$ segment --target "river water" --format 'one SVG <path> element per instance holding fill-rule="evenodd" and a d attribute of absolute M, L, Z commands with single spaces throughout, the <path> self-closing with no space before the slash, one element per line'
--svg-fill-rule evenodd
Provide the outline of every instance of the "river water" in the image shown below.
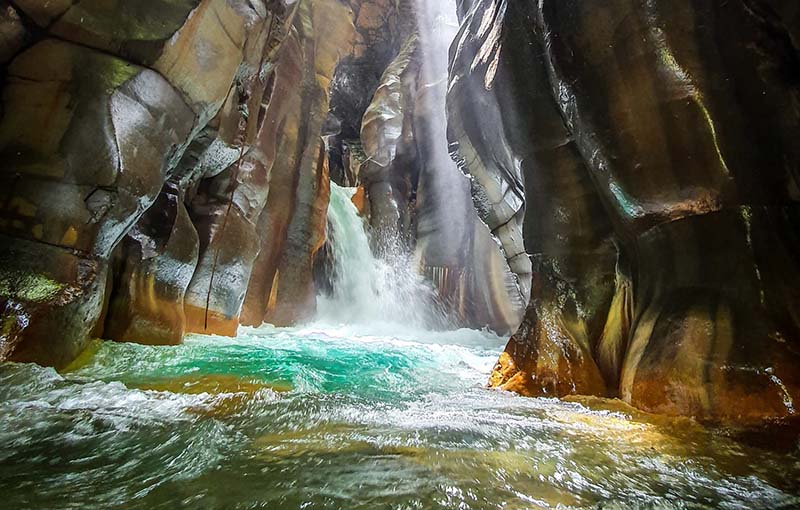
<path fill-rule="evenodd" d="M 3 508 L 31 508 L 374 509 L 568 509 L 799 508 L 799 455 L 773 453 L 744 446 L 683 420 L 650 419 L 611 401 L 570 402 L 519 397 L 482 388 L 503 343 L 492 335 L 466 330 L 442 333 L 361 331 L 346 327 L 313 326 L 293 329 L 260 328 L 243 331 L 238 338 L 191 337 L 180 347 L 157 347 L 99 342 L 73 369 L 62 374 L 33 365 L 0 364 L 0 491 Z"/>
<path fill-rule="evenodd" d="M 7 509 L 359 509 L 757 509 L 800 508 L 800 453 L 772 453 L 745 446 L 686 421 L 649 417 L 615 402 L 596 399 L 568 402 L 520 397 L 483 388 L 506 340 L 477 330 L 430 331 L 441 317 L 429 300 L 433 292 L 413 275 L 407 259 L 379 260 L 372 256 L 363 224 L 349 198 L 352 191 L 333 186 L 330 213 L 334 250 L 334 295 L 321 298 L 319 318 L 306 327 L 242 329 L 237 339 L 193 336 L 177 347 L 157 347 L 97 341 L 64 373 L 33 365 L 0 363 L 0 508 Z"/>

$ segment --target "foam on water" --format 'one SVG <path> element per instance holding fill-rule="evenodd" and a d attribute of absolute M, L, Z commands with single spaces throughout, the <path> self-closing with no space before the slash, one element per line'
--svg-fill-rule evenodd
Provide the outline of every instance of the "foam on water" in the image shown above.
<path fill-rule="evenodd" d="M 437 305 L 435 292 L 423 279 L 415 268 L 411 255 L 395 239 L 395 249 L 381 257 L 377 257 L 373 254 L 363 220 L 351 200 L 354 190 L 331 183 L 331 196 L 328 211 L 333 257 L 333 295 L 318 297 L 318 321 L 325 324 L 339 325 L 344 324 L 373 328 L 380 324 L 404 327 L 428 328 L 444 324 L 445 318 Z"/>
<path fill-rule="evenodd" d="M 388 336 L 351 327 L 311 327 L 245 329 L 238 338 L 190 337 L 185 345 L 162 348 L 104 342 L 89 363 L 65 375 L 32 365 L 0 364 L 0 490 L 8 508 L 348 508 L 466 508 L 792 508 L 798 504 L 799 456 L 751 449 L 704 430 L 686 420 L 655 420 L 610 401 L 563 402 L 551 399 L 528 399 L 482 388 L 501 347 L 502 339 L 472 331 L 425 333 L 411 329 Z"/>

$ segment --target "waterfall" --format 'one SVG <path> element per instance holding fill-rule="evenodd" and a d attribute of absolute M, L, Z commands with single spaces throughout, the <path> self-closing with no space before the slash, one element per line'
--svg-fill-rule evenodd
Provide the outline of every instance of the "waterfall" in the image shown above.
<path fill-rule="evenodd" d="M 447 324 L 439 305 L 434 291 L 414 268 L 411 255 L 399 244 L 383 258 L 376 257 L 372 252 L 364 221 L 352 201 L 355 189 L 341 187 L 332 182 L 328 214 L 333 260 L 333 295 L 318 297 L 318 322 L 332 324 L 391 324 L 421 328 L 440 328 Z"/>

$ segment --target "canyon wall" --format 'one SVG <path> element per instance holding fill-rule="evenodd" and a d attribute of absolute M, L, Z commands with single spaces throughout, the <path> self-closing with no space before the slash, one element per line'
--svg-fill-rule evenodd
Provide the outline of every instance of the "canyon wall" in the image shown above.
<path fill-rule="evenodd" d="M 495 368 L 489 385 L 531 395 L 583 394 L 617 396 L 639 408 L 658 413 L 693 416 L 714 423 L 754 426 L 794 419 L 800 392 L 800 321 L 798 317 L 800 264 L 797 221 L 800 109 L 799 11 L 789 2 L 761 0 L 668 2 L 463 0 L 460 4 L 461 30 L 452 49 L 449 106 L 451 140 L 458 145 L 465 170 L 473 174 L 490 226 L 519 210 L 520 194 L 525 193 L 524 221 L 509 224 L 522 233 L 533 266 L 531 297 L 526 317 Z M 515 242 L 500 235 L 508 255 L 518 251 Z"/>
<path fill-rule="evenodd" d="M 453 169 L 462 180 L 455 195 L 464 207 L 449 214 L 465 226 L 437 252 L 460 253 L 463 242 L 474 244 L 472 259 L 458 261 L 454 286 L 446 268 L 421 268 L 439 288 L 459 323 L 510 331 L 520 321 L 524 302 L 497 245 L 480 222 L 462 219 L 472 214 L 468 184 L 448 156 L 444 131 L 413 137 L 424 118 L 443 113 L 444 78 L 435 90 L 441 104 L 418 99 L 433 89 L 420 75 L 422 56 L 415 3 L 408 0 L 141 0 L 40 1 L 0 1 L 0 57 L 4 66 L 0 128 L 0 238 L 0 358 L 64 367 L 95 337 L 152 344 L 177 344 L 188 333 L 235 335 L 239 325 L 291 325 L 314 317 L 325 250 L 330 179 L 358 187 L 376 251 L 413 253 L 420 233 L 416 223 L 420 174 L 428 182 Z M 406 137 L 399 141 L 387 117 L 380 117 L 381 128 L 370 134 L 369 106 L 399 121 Z M 390 84 L 399 66 L 408 71 L 399 91 Z M 365 148 L 390 153 L 388 157 L 364 158 Z M 434 199 L 419 200 L 429 210 L 443 210 Z M 433 53 L 446 63 L 446 44 Z M 398 92 L 409 101 L 389 105 Z M 462 282 L 467 269 L 473 275 L 468 288 Z"/>
<path fill-rule="evenodd" d="M 39 1 L 2 2 L 3 115 L 0 124 L 2 198 L 0 202 L 0 358 L 63 366 L 72 360 L 91 337 L 159 344 L 179 343 L 187 331 L 233 335 L 241 321 L 259 325 L 265 317 L 283 323 L 313 314 L 315 292 L 310 269 L 325 237 L 328 184 L 327 163 L 320 129 L 327 116 L 330 81 L 339 60 L 354 49 L 353 8 L 336 0 L 267 1 L 255 0 Z"/>
<path fill-rule="evenodd" d="M 446 97 L 447 91 L 448 47 L 457 29 L 455 4 L 445 1 L 424 0 L 415 3 L 416 30 L 405 41 L 398 56 L 388 65 L 364 114 L 358 145 L 360 153 L 357 179 L 365 186 L 370 205 L 372 225 L 379 251 L 397 251 L 396 239 L 404 240 L 425 277 L 436 289 L 446 313 L 450 315 L 452 324 L 478 328 L 487 327 L 499 333 L 513 331 L 519 324 L 525 307 L 530 272 L 524 269 L 517 271 L 510 267 L 502 245 L 476 211 L 471 191 L 472 184 L 453 159 L 447 139 Z"/>

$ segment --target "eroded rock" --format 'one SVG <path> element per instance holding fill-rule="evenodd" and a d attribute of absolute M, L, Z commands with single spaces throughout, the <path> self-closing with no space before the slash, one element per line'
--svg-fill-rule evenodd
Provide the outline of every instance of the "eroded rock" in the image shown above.
<path fill-rule="evenodd" d="M 114 289 L 105 323 L 104 336 L 115 340 L 157 345 L 162 344 L 177 344 L 181 342 L 185 333 L 184 296 L 195 269 L 198 255 L 198 236 L 183 202 L 183 193 L 169 184 L 159 195 L 156 201 L 127 235 L 120 248 L 121 261 L 114 279 Z"/>
<path fill-rule="evenodd" d="M 478 1 L 463 4 L 462 49 L 475 47 L 462 58 L 490 56 L 488 67 L 457 67 L 452 80 L 483 80 L 487 91 L 511 82 L 514 92 L 497 93 L 500 112 L 537 121 L 545 130 L 526 119 L 529 129 L 508 129 L 537 149 L 521 153 L 526 197 L 525 242 L 533 258 L 534 282 L 528 316 L 497 367 L 490 384 L 527 394 L 610 393 L 651 412 L 686 415 L 725 425 L 752 426 L 793 417 L 800 388 L 796 378 L 798 325 L 794 312 L 797 295 L 784 283 L 796 279 L 796 173 L 798 157 L 794 142 L 800 121 L 796 103 L 798 91 L 794 12 L 781 2 L 721 3 L 711 1 L 679 4 L 617 0 L 611 2 L 547 1 L 522 7 Z M 480 147 L 464 162 L 485 169 L 492 152 Z M 489 26 L 476 23 L 477 19 L 492 19 Z M 527 62 L 525 77 L 517 71 Z M 496 8 L 491 18 L 481 15 Z"/>

